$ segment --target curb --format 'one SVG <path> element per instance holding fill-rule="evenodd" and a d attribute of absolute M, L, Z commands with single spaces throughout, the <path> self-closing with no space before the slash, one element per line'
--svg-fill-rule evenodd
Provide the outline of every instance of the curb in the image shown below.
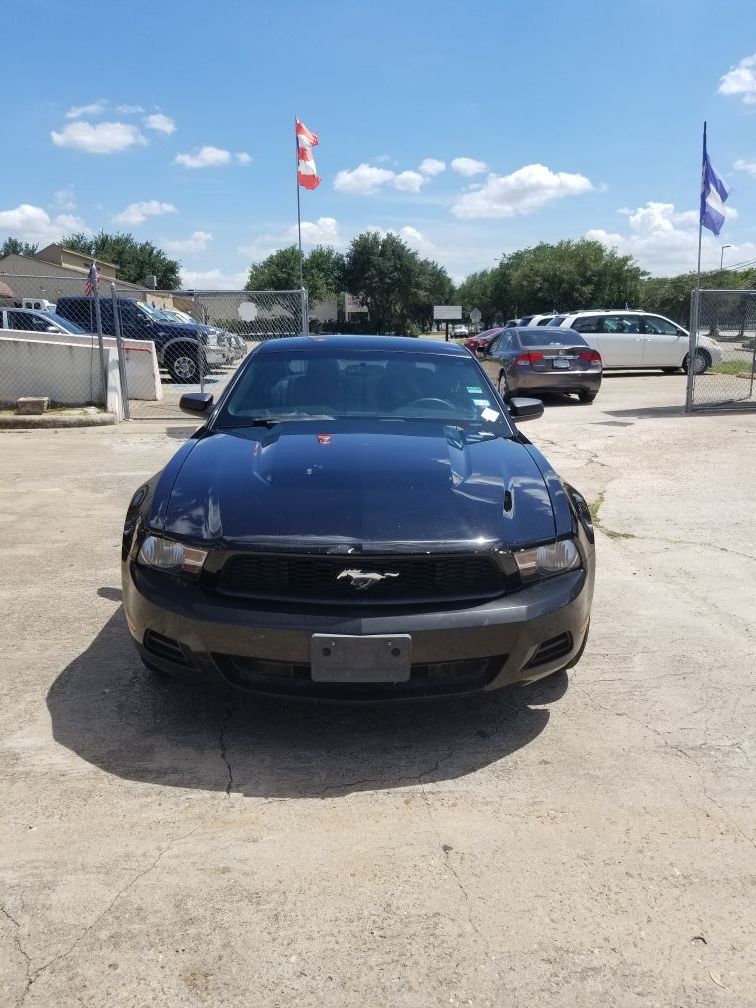
<path fill-rule="evenodd" d="M 0 415 L 0 430 L 28 430 L 37 429 L 101 427 L 115 424 L 117 420 L 116 415 L 109 413 L 93 415 L 58 415 L 50 414 L 19 416 L 21 415 Z"/>

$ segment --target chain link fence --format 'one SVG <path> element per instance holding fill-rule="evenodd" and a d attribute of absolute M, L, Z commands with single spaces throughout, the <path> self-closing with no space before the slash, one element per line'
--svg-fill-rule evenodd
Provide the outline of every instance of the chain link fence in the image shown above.
<path fill-rule="evenodd" d="M 102 278 L 97 291 L 89 291 L 86 276 L 0 274 L 0 409 L 16 410 L 21 398 L 32 397 L 47 400 L 48 408 L 106 410 L 126 419 L 169 419 L 180 416 L 179 399 L 185 391 L 208 391 L 218 396 L 249 351 L 261 341 L 307 332 L 307 303 L 305 291 L 158 291 Z"/>
<path fill-rule="evenodd" d="M 686 405 L 688 412 L 721 408 L 744 407 L 756 408 L 756 290 L 693 290 L 691 297 L 691 309 L 690 350 Z"/>

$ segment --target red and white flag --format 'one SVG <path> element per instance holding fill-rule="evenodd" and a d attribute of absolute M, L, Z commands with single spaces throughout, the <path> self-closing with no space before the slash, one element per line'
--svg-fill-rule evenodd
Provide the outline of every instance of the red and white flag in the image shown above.
<path fill-rule="evenodd" d="M 318 136 L 307 128 L 300 120 L 295 119 L 295 128 L 298 154 L 297 159 L 297 184 L 307 189 L 315 189 L 320 183 L 312 151 L 313 147 L 318 145 Z"/>

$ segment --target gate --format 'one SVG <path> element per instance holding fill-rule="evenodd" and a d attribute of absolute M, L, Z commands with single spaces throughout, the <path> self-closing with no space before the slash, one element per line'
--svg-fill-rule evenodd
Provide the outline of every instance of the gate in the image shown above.
<path fill-rule="evenodd" d="M 142 361 L 138 388 L 134 377 L 136 370 L 132 365 L 127 376 L 130 419 L 172 419 L 180 416 L 179 399 L 185 392 L 210 392 L 217 398 L 225 388 L 248 353 L 261 341 L 302 334 L 307 331 L 307 300 L 305 290 L 279 291 L 231 291 L 223 290 L 149 291 L 145 301 L 135 301 L 132 292 L 120 288 L 113 301 L 116 328 L 122 340 L 127 361 L 130 353 L 146 349 L 135 341 L 151 341 L 155 348 L 154 358 Z"/>
<path fill-rule="evenodd" d="M 686 402 L 686 412 L 693 412 L 726 408 L 756 408 L 756 290 L 693 290 L 691 297 L 691 318 L 689 363 Z"/>

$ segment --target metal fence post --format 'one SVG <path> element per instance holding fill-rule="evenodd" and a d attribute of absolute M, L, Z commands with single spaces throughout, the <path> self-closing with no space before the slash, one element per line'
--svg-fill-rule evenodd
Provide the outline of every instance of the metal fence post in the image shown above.
<path fill-rule="evenodd" d="M 694 388 L 694 369 L 695 353 L 697 345 L 699 310 L 699 288 L 694 288 L 691 293 L 691 303 L 688 360 L 685 409 L 687 414 L 693 412 Z"/>
<path fill-rule="evenodd" d="M 199 314 L 201 309 L 197 302 L 196 293 L 192 293 L 193 309 L 196 325 L 197 353 L 197 359 L 200 383 L 200 392 L 204 392 L 204 363 L 203 359 L 204 355 L 203 350 L 202 335 Z"/>
<path fill-rule="evenodd" d="M 102 325 L 99 290 L 99 275 L 95 280 L 93 292 L 95 315 L 95 324 L 98 341 L 100 360 L 102 379 L 102 386 L 103 406 L 107 409 L 107 387 L 108 381 Z"/>
<path fill-rule="evenodd" d="M 309 335 L 309 311 L 307 290 L 302 286 L 300 289 L 302 328 L 302 333 L 305 335 Z"/>
<path fill-rule="evenodd" d="M 130 410 L 126 368 L 125 350 L 123 342 L 117 294 L 115 284 L 111 282 L 111 294 L 113 310 L 114 328 L 118 357 L 119 374 L 121 389 L 121 393 L 124 416 L 126 420 L 130 419 Z"/>

